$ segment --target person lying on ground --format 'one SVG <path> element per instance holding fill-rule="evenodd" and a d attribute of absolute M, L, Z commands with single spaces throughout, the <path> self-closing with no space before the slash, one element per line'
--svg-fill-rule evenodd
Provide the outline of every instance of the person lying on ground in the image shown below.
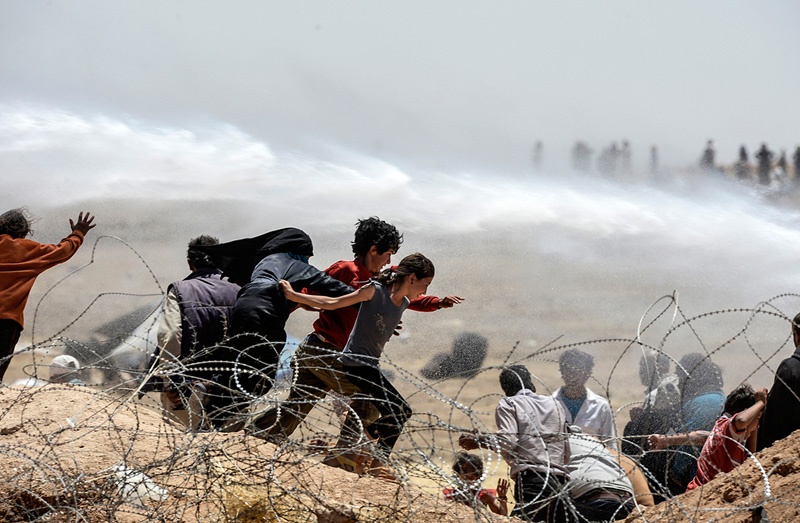
<path fill-rule="evenodd" d="M 595 437 L 577 432 L 569 434 L 570 457 L 567 466 L 570 477 L 567 487 L 575 508 L 581 519 L 589 521 L 606 521 L 623 519 L 635 509 L 637 504 L 634 487 L 626 472 L 617 459 L 616 455 Z"/>

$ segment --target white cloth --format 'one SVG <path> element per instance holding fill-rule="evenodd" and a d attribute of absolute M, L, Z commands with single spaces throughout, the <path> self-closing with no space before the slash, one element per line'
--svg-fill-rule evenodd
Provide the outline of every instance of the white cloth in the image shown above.
<path fill-rule="evenodd" d="M 502 398 L 498 404 L 495 415 L 502 455 L 511 468 L 511 476 L 513 480 L 521 470 L 531 470 L 565 476 L 567 475 L 566 463 L 569 458 L 569 446 L 567 440 L 566 412 L 561 403 L 548 396 L 536 394 L 528 389 L 523 389 L 515 395 Z"/>
<path fill-rule="evenodd" d="M 179 302 L 176 293 L 171 287 L 166 296 L 159 321 L 157 332 L 157 337 L 158 345 L 161 349 L 161 358 L 167 358 L 173 362 L 180 358 L 181 352 L 182 328 L 182 322 Z"/>
<path fill-rule="evenodd" d="M 617 432 L 611 408 L 607 400 L 586 387 L 586 397 L 577 415 L 574 419 L 566 407 L 564 400 L 563 386 L 552 395 L 564 406 L 569 425 L 578 425 L 584 433 L 598 436 L 608 447 L 617 450 Z"/>
<path fill-rule="evenodd" d="M 580 434 L 570 434 L 569 439 L 571 454 L 568 466 L 570 481 L 568 486 L 571 496 L 576 499 L 598 489 L 614 489 L 620 491 L 629 492 L 633 497 L 634 489 L 624 470 L 613 455 L 598 441 L 592 437 Z"/>
<path fill-rule="evenodd" d="M 645 400 L 644 408 L 647 408 L 651 406 L 656 410 L 674 409 L 679 410 L 682 403 L 679 388 L 679 380 L 677 374 L 668 374 L 662 379 L 654 389 L 649 392 Z"/>

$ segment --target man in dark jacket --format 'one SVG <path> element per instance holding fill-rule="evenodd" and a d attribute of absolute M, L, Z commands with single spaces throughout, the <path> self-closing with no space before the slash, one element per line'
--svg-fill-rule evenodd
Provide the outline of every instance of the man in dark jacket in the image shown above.
<path fill-rule="evenodd" d="M 294 307 L 277 287 L 280 280 L 287 280 L 297 292 L 306 289 L 321 295 L 340 296 L 352 292 L 353 288 L 329 276 L 307 263 L 313 252 L 313 244 L 307 234 L 297 228 L 284 228 L 256 237 L 202 248 L 233 282 L 242 284 L 232 315 L 231 338 L 217 350 L 216 363 L 222 369 L 214 379 L 220 390 L 210 398 L 209 413 L 213 426 L 228 430 L 239 430 L 243 425 L 237 415 L 252 401 L 270 390 L 274 381 L 280 354 L 286 341 L 285 324 Z"/>
<path fill-rule="evenodd" d="M 792 324 L 792 337 L 796 348 L 792 356 L 782 361 L 777 370 L 773 386 L 770 390 L 765 410 L 761 418 L 757 442 L 758 450 L 771 446 L 774 442 L 787 436 L 800 427 L 800 313 L 794 317 Z"/>
<path fill-rule="evenodd" d="M 160 360 L 176 367 L 180 372 L 167 378 L 161 397 L 164 410 L 186 426 L 196 431 L 202 422 L 202 405 L 203 399 L 202 368 L 209 348 L 221 342 L 229 331 L 231 315 L 240 287 L 223 276 L 222 271 L 214 266 L 207 254 L 196 249 L 200 246 L 216 245 L 220 242 L 214 237 L 203 235 L 191 240 L 188 245 L 187 260 L 191 273 L 185 278 L 169 285 L 157 331 Z"/>

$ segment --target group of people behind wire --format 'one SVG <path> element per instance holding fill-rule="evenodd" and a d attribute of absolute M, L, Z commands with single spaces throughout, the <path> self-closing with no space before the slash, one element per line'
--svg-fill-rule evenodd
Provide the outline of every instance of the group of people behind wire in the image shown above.
<path fill-rule="evenodd" d="M 340 261 L 321 271 L 308 264 L 314 248 L 306 232 L 289 227 L 254 237 L 220 244 L 214 237 L 201 236 L 189 241 L 187 260 L 191 274 L 169 286 L 158 330 L 159 347 L 149 372 L 161 382 L 163 410 L 193 430 L 246 431 L 256 437 L 277 441 L 292 435 L 318 401 L 330 393 L 347 401 L 340 440 L 330 448 L 324 463 L 353 472 L 394 479 L 389 457 L 413 410 L 379 366 L 384 347 L 396 332 L 405 309 L 430 312 L 460 304 L 464 299 L 453 294 L 442 298 L 425 295 L 435 273 L 433 262 L 419 253 L 408 255 L 395 266 L 388 265 L 404 239 L 394 226 L 374 217 L 358 221 L 352 248 L 354 258 Z M 641 407 L 633 410 L 622 439 L 617 437 L 614 416 L 607 400 L 587 387 L 595 363 L 591 355 L 575 348 L 560 353 L 559 366 L 564 385 L 551 394 L 538 394 L 530 371 L 522 365 L 506 366 L 499 375 L 503 397 L 495 410 L 497 433 L 463 433 L 458 440 L 464 451 L 456 455 L 451 486 L 444 493 L 451 499 L 507 515 L 509 482 L 502 477 L 495 490 L 479 488 L 484 475 L 481 457 L 470 452 L 481 448 L 499 451 L 509 465 L 515 503 L 511 514 L 530 521 L 603 521 L 622 518 L 641 505 L 705 485 L 719 473 L 731 471 L 754 452 L 785 437 L 800 426 L 800 349 L 779 365 L 772 390 L 754 390 L 744 383 L 725 396 L 721 370 L 705 353 L 684 355 L 670 373 L 670 359 L 662 354 L 643 354 L 639 374 L 648 391 Z M 3 373 L 22 329 L 22 312 L 34 281 L 41 272 L 72 257 L 94 224 L 89 212 L 70 222 L 72 232 L 56 246 L 29 241 L 30 221 L 20 208 L 0 214 L 0 336 Z M 287 399 L 268 410 L 253 412 L 252 405 L 273 388 L 287 336 L 284 328 L 290 313 L 299 306 L 319 312 L 312 331 L 299 346 L 294 357 L 294 378 Z M 800 347 L 800 314 L 791 323 L 795 347 Z"/>

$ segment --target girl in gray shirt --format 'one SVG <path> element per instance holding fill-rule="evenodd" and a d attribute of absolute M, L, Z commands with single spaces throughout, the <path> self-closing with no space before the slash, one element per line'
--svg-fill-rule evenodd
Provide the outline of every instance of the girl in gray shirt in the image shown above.
<path fill-rule="evenodd" d="M 347 295 L 336 297 L 303 294 L 294 291 L 288 283 L 282 281 L 280 285 L 287 299 L 302 304 L 327 310 L 335 309 L 361 303 L 356 323 L 340 358 L 347 378 L 368 397 L 381 414 L 381 418 L 366 429 L 387 458 L 412 412 L 408 403 L 380 371 L 379 360 L 385 345 L 390 339 L 410 301 L 425 293 L 433 278 L 435 272 L 433 263 L 422 254 L 416 253 L 403 258 L 397 267 L 385 270 L 366 285 Z M 382 467 L 377 457 L 372 467 Z"/>

